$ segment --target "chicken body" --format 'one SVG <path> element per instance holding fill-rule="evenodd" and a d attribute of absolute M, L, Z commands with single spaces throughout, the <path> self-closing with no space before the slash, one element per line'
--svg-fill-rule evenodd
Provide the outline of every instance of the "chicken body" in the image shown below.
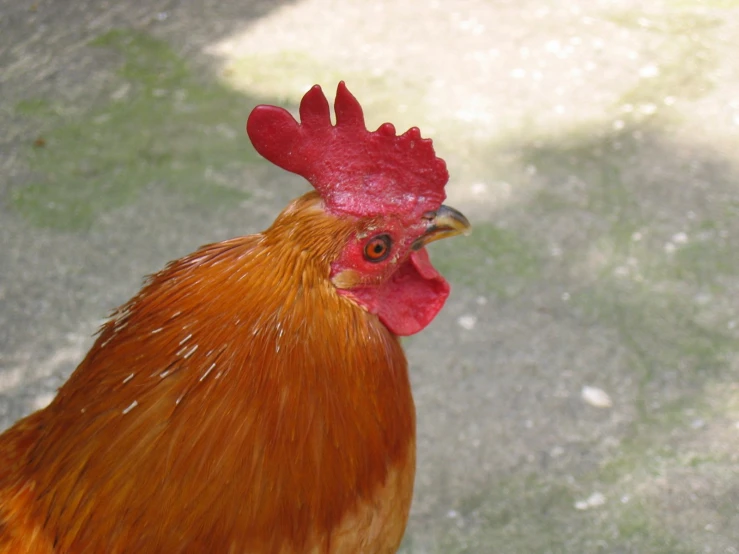
<path fill-rule="evenodd" d="M 105 325 L 94 346 L 51 404 L 0 435 L 0 553 L 36 554 L 97 552 L 298 554 L 389 553 L 398 550 L 411 503 L 415 465 L 415 414 L 405 358 L 397 337 L 375 316 L 338 291 L 330 279 L 331 265 L 351 236 L 367 222 L 325 214 L 318 194 L 310 193 L 293 202 L 266 232 L 207 246 L 163 269 Z"/>

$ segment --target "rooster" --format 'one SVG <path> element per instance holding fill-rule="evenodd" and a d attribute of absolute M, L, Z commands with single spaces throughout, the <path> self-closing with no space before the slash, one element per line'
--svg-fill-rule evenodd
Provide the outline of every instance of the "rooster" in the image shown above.
<path fill-rule="evenodd" d="M 265 232 L 208 245 L 164 267 L 103 326 L 94 345 L 48 407 L 26 417 L 0 435 L 0 553 L 122 553 L 376 554 L 397 552 L 411 506 L 415 467 L 415 412 L 405 357 L 398 337 L 418 332 L 434 318 L 449 295 L 449 285 L 431 264 L 425 246 L 433 240 L 468 232 L 469 223 L 461 213 L 442 204 L 448 175 L 444 161 L 436 157 L 432 144 L 416 127 L 399 136 L 388 122 L 372 133 L 366 129 L 361 105 L 341 82 L 335 100 L 336 125 L 331 124 L 329 103 L 316 85 L 301 100 L 299 124 L 284 108 L 260 105 L 248 117 L 247 132 L 256 150 L 270 162 L 306 178 L 316 189 L 291 202 Z"/>

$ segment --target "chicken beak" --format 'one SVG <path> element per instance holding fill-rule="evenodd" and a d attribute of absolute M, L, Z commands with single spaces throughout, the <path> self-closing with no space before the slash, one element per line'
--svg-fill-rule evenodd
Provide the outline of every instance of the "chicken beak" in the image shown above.
<path fill-rule="evenodd" d="M 437 240 L 462 234 L 469 235 L 471 231 L 471 224 L 463 214 L 455 209 L 443 204 L 436 212 L 430 212 L 425 215 L 425 219 L 429 220 L 429 225 L 425 233 L 414 242 L 412 246 L 412 250 L 418 250 L 430 243 Z"/>

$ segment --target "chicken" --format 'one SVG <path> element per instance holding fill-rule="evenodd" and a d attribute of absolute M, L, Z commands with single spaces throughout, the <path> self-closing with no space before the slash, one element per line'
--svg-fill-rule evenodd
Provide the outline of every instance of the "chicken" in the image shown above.
<path fill-rule="evenodd" d="M 247 132 L 257 151 L 271 162 L 305 177 L 316 189 L 291 202 L 265 232 L 206 246 L 164 267 L 103 326 L 94 345 L 48 407 L 25 418 L 0 435 L 0 553 L 155 553 L 346 554 L 396 552 L 405 530 L 413 491 L 415 464 L 415 413 L 406 360 L 398 337 L 418 332 L 434 318 L 449 295 L 449 286 L 431 264 L 424 245 L 435 240 L 467 232 L 470 224 L 460 212 L 443 205 L 447 168 L 416 127 L 399 136 L 388 122 L 372 133 L 365 128 L 362 108 L 341 82 L 335 100 L 336 125 L 331 125 L 329 105 L 318 85 L 303 96 L 299 123 L 282 107 L 257 106 L 248 118 Z"/>

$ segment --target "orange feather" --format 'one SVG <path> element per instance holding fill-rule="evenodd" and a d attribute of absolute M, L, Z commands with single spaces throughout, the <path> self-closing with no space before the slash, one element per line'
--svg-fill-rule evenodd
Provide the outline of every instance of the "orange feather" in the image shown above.
<path fill-rule="evenodd" d="M 0 553 L 130 552 L 383 553 L 396 552 L 404 530 L 411 501 L 415 463 L 415 413 L 404 354 L 397 338 L 378 319 L 338 292 L 329 279 L 330 265 L 350 235 L 365 221 L 326 214 L 315 192 L 294 201 L 266 232 L 207 246 L 163 269 L 103 327 L 96 343 L 51 404 L 0 435 Z"/>

